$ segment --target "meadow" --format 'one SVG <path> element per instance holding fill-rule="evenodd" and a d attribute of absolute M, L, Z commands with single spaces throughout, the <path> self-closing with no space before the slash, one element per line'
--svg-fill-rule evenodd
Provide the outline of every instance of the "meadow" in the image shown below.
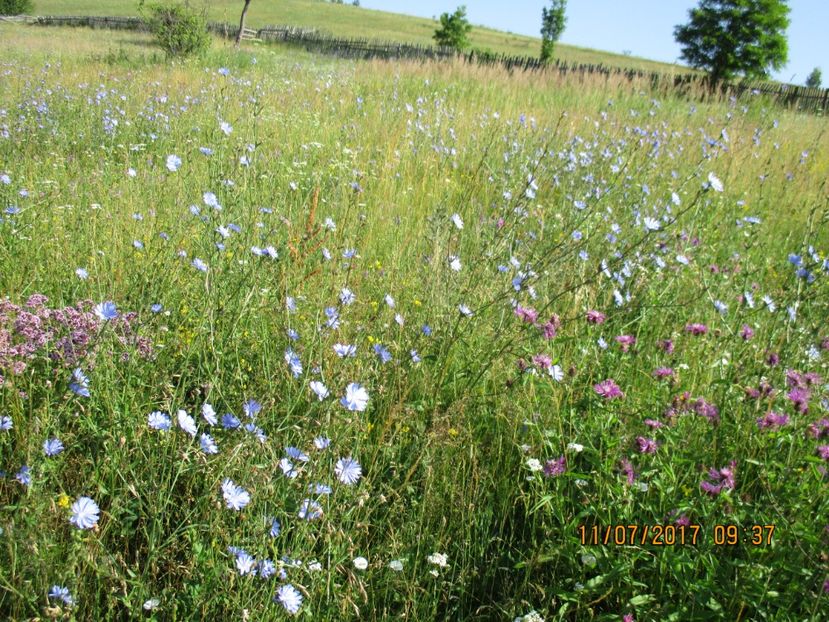
<path fill-rule="evenodd" d="M 277 46 L 232 47 L 218 40 L 204 59 L 167 62 L 145 35 L 0 25 L 0 618 L 12 620 L 626 620 L 823 620 L 829 605 L 829 440 L 829 206 L 826 119 L 785 111 L 761 98 L 697 102 L 645 91 L 646 86 L 462 65 L 339 61 Z"/>

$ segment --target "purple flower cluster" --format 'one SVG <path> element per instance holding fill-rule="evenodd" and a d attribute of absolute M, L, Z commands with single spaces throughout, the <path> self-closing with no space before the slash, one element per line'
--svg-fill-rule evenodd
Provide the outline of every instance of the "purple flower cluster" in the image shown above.
<path fill-rule="evenodd" d="M 543 468 L 543 473 L 548 477 L 555 477 L 563 474 L 566 470 L 566 457 L 563 455 L 556 459 L 551 459 L 546 462 Z"/>
<path fill-rule="evenodd" d="M 724 467 L 720 469 L 710 468 L 708 472 L 708 481 L 702 481 L 700 487 L 703 491 L 713 496 L 717 496 L 724 490 L 733 490 L 735 486 L 736 461 L 731 460 L 728 467 Z"/>
<path fill-rule="evenodd" d="M 20 375 L 40 354 L 66 368 L 74 367 L 94 354 L 95 344 L 105 322 L 96 311 L 95 303 L 88 300 L 79 301 L 75 306 L 53 308 L 47 307 L 48 298 L 41 294 L 32 294 L 21 307 L 6 299 L 0 300 L 0 371 Z M 112 328 L 122 346 L 135 349 L 142 358 L 152 357 L 153 349 L 151 341 L 137 333 L 137 314 L 125 313 L 107 322 L 107 326 Z M 0 385 L 3 378 L 0 374 Z"/>
<path fill-rule="evenodd" d="M 594 385 L 594 391 L 601 397 L 607 400 L 618 398 L 623 398 L 624 394 L 613 379 L 607 379 Z"/>
<path fill-rule="evenodd" d="M 670 407 L 665 411 L 665 416 L 670 419 L 679 415 L 689 413 L 694 413 L 707 418 L 713 423 L 719 423 L 719 409 L 713 404 L 700 397 L 696 398 L 692 398 L 689 392 L 686 391 L 679 395 L 675 396 Z"/>
<path fill-rule="evenodd" d="M 539 316 L 536 310 L 518 305 L 515 309 L 514 314 L 523 321 L 534 326 L 539 329 L 546 340 L 552 340 L 557 334 L 557 332 L 561 325 L 560 317 L 554 313 L 545 323 L 539 323 Z"/>
<path fill-rule="evenodd" d="M 771 411 L 757 419 L 757 424 L 760 429 L 763 430 L 773 429 L 781 427 L 789 423 L 789 419 L 788 415 Z"/>
<path fill-rule="evenodd" d="M 801 373 L 794 370 L 787 370 L 786 375 L 786 382 L 790 390 L 786 397 L 793 403 L 796 410 L 801 414 L 806 414 L 808 411 L 808 405 L 811 398 L 811 388 L 815 385 L 820 384 L 821 378 L 818 374 L 813 372 Z"/>

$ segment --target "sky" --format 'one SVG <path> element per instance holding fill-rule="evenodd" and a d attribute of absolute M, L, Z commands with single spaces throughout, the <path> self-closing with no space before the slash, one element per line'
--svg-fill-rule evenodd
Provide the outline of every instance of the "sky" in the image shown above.
<path fill-rule="evenodd" d="M 569 0 L 567 8 L 567 26 L 561 39 L 562 43 L 620 53 L 628 51 L 635 56 L 666 62 L 680 62 L 680 50 L 673 37 L 674 26 L 688 21 L 688 10 L 698 5 L 694 0 Z M 360 0 L 363 7 L 432 18 L 446 12 L 453 12 L 458 5 L 466 4 L 468 20 L 473 24 L 539 37 L 541 9 L 550 3 L 540 0 Z M 825 36 L 829 23 L 829 0 L 789 0 L 791 22 L 788 30 L 789 62 L 781 71 L 772 73 L 775 79 L 801 85 L 815 66 L 822 68 L 825 86 L 829 85 L 829 37 Z"/>

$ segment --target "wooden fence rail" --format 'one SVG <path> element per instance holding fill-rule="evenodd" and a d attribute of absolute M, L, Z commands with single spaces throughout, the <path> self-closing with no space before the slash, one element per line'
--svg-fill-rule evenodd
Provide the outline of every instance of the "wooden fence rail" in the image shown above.
<path fill-rule="evenodd" d="M 747 82 L 723 83 L 711 89 L 705 76 L 696 74 L 669 74 L 595 64 L 573 63 L 558 60 L 546 63 L 535 57 L 515 56 L 474 51 L 462 55 L 450 48 L 414 44 L 335 37 L 317 29 L 288 26 L 267 26 L 256 31 L 255 38 L 264 42 L 276 42 L 294 44 L 313 52 L 354 59 L 416 59 L 429 60 L 460 59 L 466 62 L 490 66 L 499 65 L 510 71 L 556 71 L 563 75 L 574 74 L 621 78 L 632 82 L 637 80 L 648 82 L 651 88 L 657 91 L 673 90 L 688 96 L 698 93 L 717 94 L 727 97 L 740 97 L 746 94 L 766 97 L 784 106 L 812 113 L 829 113 L 829 90 L 768 82 L 754 83 Z M 150 29 L 140 17 L 74 16 L 38 16 L 28 22 L 44 26 L 66 26 L 145 31 Z M 214 34 L 227 38 L 236 38 L 238 27 L 231 24 L 210 22 L 207 28 Z"/>

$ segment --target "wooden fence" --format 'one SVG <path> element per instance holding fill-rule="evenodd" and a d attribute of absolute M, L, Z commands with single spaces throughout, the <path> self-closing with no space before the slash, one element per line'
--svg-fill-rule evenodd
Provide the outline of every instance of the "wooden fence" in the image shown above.
<path fill-rule="evenodd" d="M 664 91 L 672 90 L 691 97 L 695 93 L 717 94 L 725 97 L 764 96 L 783 106 L 817 114 L 829 113 L 829 89 L 812 88 L 769 82 L 752 83 L 748 82 L 724 83 L 711 90 L 706 76 L 699 74 L 671 74 L 594 64 L 572 63 L 557 60 L 546 63 L 535 57 L 513 56 L 476 51 L 460 54 L 450 48 L 413 44 L 336 37 L 319 30 L 287 26 L 267 26 L 256 31 L 256 38 L 264 42 L 281 42 L 300 46 L 309 51 L 353 59 L 418 59 L 429 60 L 460 59 L 469 63 L 501 66 L 510 71 L 556 71 L 563 75 L 570 74 L 590 75 L 646 82 L 653 90 Z M 39 16 L 29 22 L 44 26 L 68 26 L 128 30 L 147 31 L 149 26 L 139 17 L 69 16 Z M 235 38 L 239 27 L 225 23 L 209 22 L 208 29 L 213 33 L 226 38 Z"/>

